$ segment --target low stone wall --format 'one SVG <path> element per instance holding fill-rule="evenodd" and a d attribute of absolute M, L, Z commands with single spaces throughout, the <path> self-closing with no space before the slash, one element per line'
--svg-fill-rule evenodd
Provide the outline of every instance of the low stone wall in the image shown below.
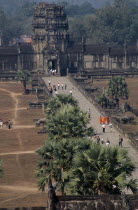
<path fill-rule="evenodd" d="M 19 207 L 15 208 L 0 208 L 0 210 L 48 210 L 48 208 L 46 207 Z"/>
<path fill-rule="evenodd" d="M 138 195 L 129 196 L 129 195 L 103 195 L 99 196 L 59 196 L 57 197 L 58 201 L 56 205 L 56 210 L 97 210 L 136 210 L 138 207 Z"/>
<path fill-rule="evenodd" d="M 38 83 L 40 87 L 44 89 L 44 92 L 46 96 L 51 97 L 51 95 L 49 91 L 47 86 L 41 76 L 38 76 Z"/>

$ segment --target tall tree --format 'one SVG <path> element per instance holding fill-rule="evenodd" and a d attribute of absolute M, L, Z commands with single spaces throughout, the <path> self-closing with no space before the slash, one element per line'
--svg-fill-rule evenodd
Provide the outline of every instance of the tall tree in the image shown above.
<path fill-rule="evenodd" d="M 56 186 L 57 190 L 61 192 L 63 195 L 65 192 L 65 187 L 69 179 L 68 173 L 71 167 L 73 167 L 73 161 L 74 155 L 79 153 L 81 151 L 88 150 L 90 147 L 91 142 L 89 140 L 85 139 L 80 139 L 76 138 L 74 139 L 61 139 L 63 140 L 57 142 L 53 141 L 50 140 L 45 142 L 44 146 L 41 147 L 37 152 L 40 157 L 40 160 L 37 167 L 36 174 L 38 178 L 38 181 L 39 189 L 43 191 L 48 181 L 49 176 L 51 177 L 56 184 Z"/>
<path fill-rule="evenodd" d="M 113 147 L 108 148 L 98 144 L 93 143 L 90 149 L 82 152 L 76 155 L 75 156 L 73 162 L 73 167 L 70 172 L 69 177 L 69 181 L 67 184 L 66 188 L 69 194 L 89 195 L 111 194 L 119 194 L 126 188 L 131 189 L 136 194 L 136 180 L 131 179 L 132 174 L 135 170 L 135 166 L 134 164 L 128 155 L 128 152 L 124 149 Z"/>
<path fill-rule="evenodd" d="M 46 124 L 47 124 L 46 128 L 48 132 L 50 137 L 56 140 L 64 138 L 75 137 L 83 137 L 87 135 L 92 135 L 93 133 L 93 129 L 92 127 L 88 128 L 87 127 L 89 120 L 87 114 L 88 113 L 83 112 L 79 107 L 75 107 L 70 105 L 66 105 L 61 109 L 48 119 Z"/>
<path fill-rule="evenodd" d="M 116 76 L 112 78 L 109 82 L 107 91 L 108 97 L 115 100 L 119 108 L 119 100 L 122 99 L 128 99 L 128 89 L 127 84 L 124 77 L 118 76 Z"/>
<path fill-rule="evenodd" d="M 36 173 L 38 178 L 39 189 L 44 190 L 50 176 L 56 186 L 56 189 L 63 194 L 91 195 L 104 194 L 119 194 L 126 188 L 131 189 L 135 194 L 136 190 L 136 180 L 131 179 L 132 174 L 136 167 L 128 155 L 128 153 L 125 149 L 114 147 L 107 148 L 107 147 L 95 143 L 88 139 L 80 139 L 76 138 L 74 139 L 63 139 L 60 141 L 46 141 L 44 146 L 40 148 L 37 152 L 40 156 L 40 160 L 38 164 Z"/>
<path fill-rule="evenodd" d="M 26 70 L 21 70 L 17 72 L 17 79 L 20 80 L 23 85 L 24 93 L 25 95 L 26 93 L 26 87 L 29 82 L 30 84 L 31 79 L 31 75 L 30 71 Z"/>
<path fill-rule="evenodd" d="M 52 98 L 50 98 L 50 100 L 48 102 L 46 112 L 48 116 L 52 114 L 52 115 L 56 112 L 63 106 L 69 104 L 67 105 L 77 106 L 78 103 L 76 99 L 70 95 L 60 94 L 59 93 L 56 97 Z"/>

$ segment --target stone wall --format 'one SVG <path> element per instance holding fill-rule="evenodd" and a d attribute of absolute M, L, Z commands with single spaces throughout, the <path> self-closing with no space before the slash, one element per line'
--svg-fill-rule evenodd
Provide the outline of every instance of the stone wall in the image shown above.
<path fill-rule="evenodd" d="M 138 195 L 134 195 L 132 196 L 128 195 L 124 196 L 112 195 L 103 195 L 99 196 L 58 196 L 58 201 L 55 209 L 60 210 L 83 210 L 136 210 L 138 207 Z"/>

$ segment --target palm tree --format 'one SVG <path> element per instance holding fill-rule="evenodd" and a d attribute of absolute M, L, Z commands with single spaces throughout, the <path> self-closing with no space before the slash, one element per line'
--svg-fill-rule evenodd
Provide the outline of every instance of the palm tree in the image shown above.
<path fill-rule="evenodd" d="M 110 98 L 116 101 L 116 103 L 118 106 L 119 109 L 119 101 L 120 97 L 122 99 L 128 99 L 128 91 L 127 84 L 124 77 L 118 76 L 116 76 L 112 78 L 109 82 L 108 87 L 107 94 L 109 97 Z"/>
<path fill-rule="evenodd" d="M 120 194 L 124 188 L 128 188 L 135 192 L 136 192 L 136 180 L 131 179 L 132 174 L 135 169 L 134 162 L 133 164 L 128 154 L 128 152 L 124 149 L 119 148 L 115 147 L 109 147 L 111 148 L 104 147 L 98 144 L 92 144 L 91 148 L 76 155 L 75 156 L 73 162 L 73 167 L 70 171 L 69 177 L 70 177 L 67 187 L 69 194 L 90 195 L 95 194 Z"/>
<path fill-rule="evenodd" d="M 83 137 L 87 135 L 92 135 L 93 133 L 93 129 L 92 127 L 88 128 L 87 127 L 89 120 L 86 112 L 81 111 L 79 107 L 75 107 L 70 105 L 65 105 L 65 106 L 52 116 L 47 119 L 47 124 L 46 129 L 49 133 L 49 136 L 54 139 L 56 140 L 64 138 L 77 137 Z"/>
<path fill-rule="evenodd" d="M 68 105 L 66 104 L 70 105 L 69 104 L 73 106 L 77 106 L 78 103 L 76 99 L 70 95 L 60 94 L 59 93 L 56 97 L 52 98 L 50 98 L 50 101 L 49 99 L 47 107 L 46 112 L 48 116 L 52 114 L 52 115 L 60 109 L 63 105 Z"/>
<path fill-rule="evenodd" d="M 17 72 L 17 79 L 20 80 L 23 85 L 24 90 L 24 94 L 26 94 L 26 86 L 31 80 L 31 75 L 30 71 L 26 70 L 21 70 Z"/>
<path fill-rule="evenodd" d="M 36 152 L 39 154 L 41 158 L 38 164 L 36 173 L 38 178 L 39 189 L 43 191 L 45 187 L 48 182 L 49 177 L 51 177 L 54 182 L 55 182 L 57 186 L 56 185 L 57 190 L 61 192 L 63 196 L 65 192 L 65 187 L 69 179 L 68 173 L 71 167 L 73 167 L 73 161 L 74 155 L 83 150 L 87 150 L 90 148 L 90 144 L 91 144 L 90 140 L 84 139 L 80 139 L 76 138 L 78 139 L 61 139 L 63 140 L 57 142 L 55 141 L 50 140 L 45 142 L 44 146 L 43 146 Z"/>

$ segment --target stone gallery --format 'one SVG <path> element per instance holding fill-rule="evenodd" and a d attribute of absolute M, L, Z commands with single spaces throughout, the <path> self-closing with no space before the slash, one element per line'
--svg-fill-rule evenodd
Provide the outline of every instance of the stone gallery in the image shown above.
<path fill-rule="evenodd" d="M 47 74 L 50 69 L 56 69 L 56 71 L 62 75 L 66 75 L 68 68 L 70 72 L 89 72 L 101 70 L 101 71 L 116 70 L 129 70 L 133 71 L 138 69 L 138 48 L 137 44 L 134 46 L 124 46 L 124 48 L 114 48 L 108 47 L 104 45 L 86 45 L 83 37 L 81 42 L 78 43 L 71 40 L 68 31 L 68 21 L 63 7 L 55 4 L 39 3 L 35 10 L 34 15 L 34 19 L 32 24 L 33 28 L 32 41 L 31 43 L 23 43 L 16 46 L 0 47 L 0 73 L 11 73 L 15 73 L 19 70 L 32 70 L 37 71 L 41 73 Z"/>

